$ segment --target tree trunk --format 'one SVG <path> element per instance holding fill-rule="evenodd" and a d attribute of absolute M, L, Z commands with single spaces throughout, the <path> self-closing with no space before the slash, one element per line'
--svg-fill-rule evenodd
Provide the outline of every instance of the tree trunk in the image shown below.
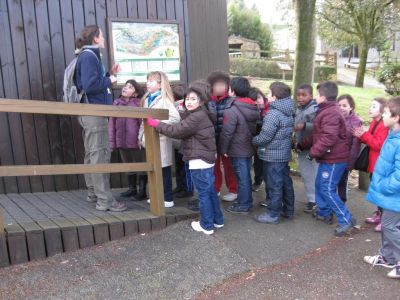
<path fill-rule="evenodd" d="M 359 57 L 359 63 L 357 71 L 355 86 L 358 87 L 363 87 L 367 61 L 368 52 L 369 48 L 366 42 L 365 42 L 359 45 L 360 52 Z"/>
<path fill-rule="evenodd" d="M 349 50 L 348 64 L 349 62 L 350 64 L 353 54 L 353 46 L 351 46 Z"/>
<path fill-rule="evenodd" d="M 316 0 L 295 0 L 296 10 L 296 30 L 297 36 L 295 60 L 294 66 L 293 79 L 294 95 L 297 88 L 301 84 L 312 84 L 314 75 L 315 37 L 315 10 Z"/>

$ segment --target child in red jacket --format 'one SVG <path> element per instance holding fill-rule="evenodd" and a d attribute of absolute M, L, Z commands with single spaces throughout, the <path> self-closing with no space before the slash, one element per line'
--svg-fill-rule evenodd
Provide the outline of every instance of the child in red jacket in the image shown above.
<path fill-rule="evenodd" d="M 365 144 L 370 148 L 369 155 L 368 173 L 372 176 L 374 168 L 384 142 L 386 140 L 388 133 L 388 128 L 385 127 L 382 121 L 382 116 L 386 102 L 384 98 L 375 98 L 372 102 L 369 111 L 369 115 L 372 119 L 372 121 L 368 130 L 368 131 L 361 127 L 356 128 L 353 132 L 353 135 L 359 138 L 360 141 Z M 382 210 L 378 206 L 378 210 L 370 217 L 366 218 L 365 222 L 372 224 L 376 224 L 375 231 L 380 232 L 381 230 L 381 218 Z"/>

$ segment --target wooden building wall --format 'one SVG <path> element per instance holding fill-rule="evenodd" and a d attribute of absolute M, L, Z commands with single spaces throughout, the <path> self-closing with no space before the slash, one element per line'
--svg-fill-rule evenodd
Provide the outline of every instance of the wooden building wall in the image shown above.
<path fill-rule="evenodd" d="M 183 62 L 185 67 L 184 82 L 205 77 L 209 72 L 215 69 L 228 70 L 228 53 L 226 19 L 226 0 L 0 0 L 0 98 L 11 98 L 60 101 L 62 97 L 63 73 L 66 65 L 72 60 L 74 51 L 74 40 L 85 25 L 98 24 L 103 30 L 108 42 L 107 23 L 106 17 L 117 17 L 139 19 L 177 20 L 185 37 Z M 0 164 L 6 165 L 83 163 L 83 144 L 81 136 L 81 128 L 74 117 L 9 113 L 0 113 Z M 0 193 L 35 192 L 85 188 L 83 175 L 68 175 L 64 176 L 21 177 L 0 178 Z M 116 174 L 111 176 L 112 187 L 120 187 L 124 182 L 124 176 Z M 109 66 L 107 46 L 103 53 L 105 65 Z M 113 161 L 119 159 L 113 154 Z"/>

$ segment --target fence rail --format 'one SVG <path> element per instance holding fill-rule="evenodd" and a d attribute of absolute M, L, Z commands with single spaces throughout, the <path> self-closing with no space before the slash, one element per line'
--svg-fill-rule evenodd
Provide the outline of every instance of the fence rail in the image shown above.
<path fill-rule="evenodd" d="M 270 51 L 250 49 L 229 49 L 229 57 L 239 57 L 253 59 L 264 59 L 270 61 L 276 61 L 281 62 L 290 63 L 294 62 L 295 56 L 295 52 L 288 50 L 270 50 Z M 318 64 L 332 66 L 337 67 L 337 53 L 331 53 L 327 52 L 325 53 L 315 53 L 315 62 Z"/>
<path fill-rule="evenodd" d="M 157 216 L 161 216 L 165 215 L 163 186 L 161 166 L 160 147 L 159 136 L 155 129 L 146 125 L 145 122 L 144 127 L 146 137 L 145 141 L 146 157 L 147 162 L 139 163 L 116 163 L 89 165 L 81 164 L 45 165 L 29 165 L 7 166 L 0 166 L 0 176 L 33 176 L 50 175 L 73 174 L 98 173 L 135 172 L 143 171 L 147 171 L 148 175 L 151 213 Z M 0 99 L 0 112 L 44 114 L 72 115 L 77 116 L 96 116 L 111 117 L 134 118 L 147 118 L 149 117 L 163 120 L 168 119 L 168 110 L 161 109 L 138 108 L 115 106 L 87 104 L 72 104 L 50 101 L 19 100 L 11 99 Z M 0 234 L 4 232 L 3 212 L 0 209 Z"/>

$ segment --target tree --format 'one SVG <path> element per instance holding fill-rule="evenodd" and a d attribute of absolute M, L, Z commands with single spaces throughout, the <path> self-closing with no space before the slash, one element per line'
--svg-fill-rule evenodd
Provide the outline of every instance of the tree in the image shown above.
<path fill-rule="evenodd" d="M 320 31 L 322 36 L 330 45 L 335 46 L 358 45 L 359 51 L 359 63 L 357 71 L 355 86 L 359 87 L 363 87 L 365 73 L 366 69 L 368 50 L 375 47 L 379 49 L 386 47 L 387 42 L 392 34 L 391 28 L 393 24 L 398 23 L 399 10 L 396 6 L 396 0 L 324 0 L 321 5 L 319 11 Z"/>
<path fill-rule="evenodd" d="M 258 9 L 254 6 L 250 9 L 246 7 L 243 0 L 235 0 L 230 3 L 228 7 L 228 29 L 229 35 L 239 35 L 246 38 L 258 41 L 260 45 L 261 50 L 271 51 L 272 46 L 273 42 L 273 38 L 271 30 L 269 26 L 261 22 L 261 18 Z"/>
<path fill-rule="evenodd" d="M 316 0 L 295 0 L 296 20 L 296 48 L 293 78 L 293 88 L 295 92 L 299 84 L 305 83 L 310 84 L 313 82 L 315 45 L 315 20 Z"/>

